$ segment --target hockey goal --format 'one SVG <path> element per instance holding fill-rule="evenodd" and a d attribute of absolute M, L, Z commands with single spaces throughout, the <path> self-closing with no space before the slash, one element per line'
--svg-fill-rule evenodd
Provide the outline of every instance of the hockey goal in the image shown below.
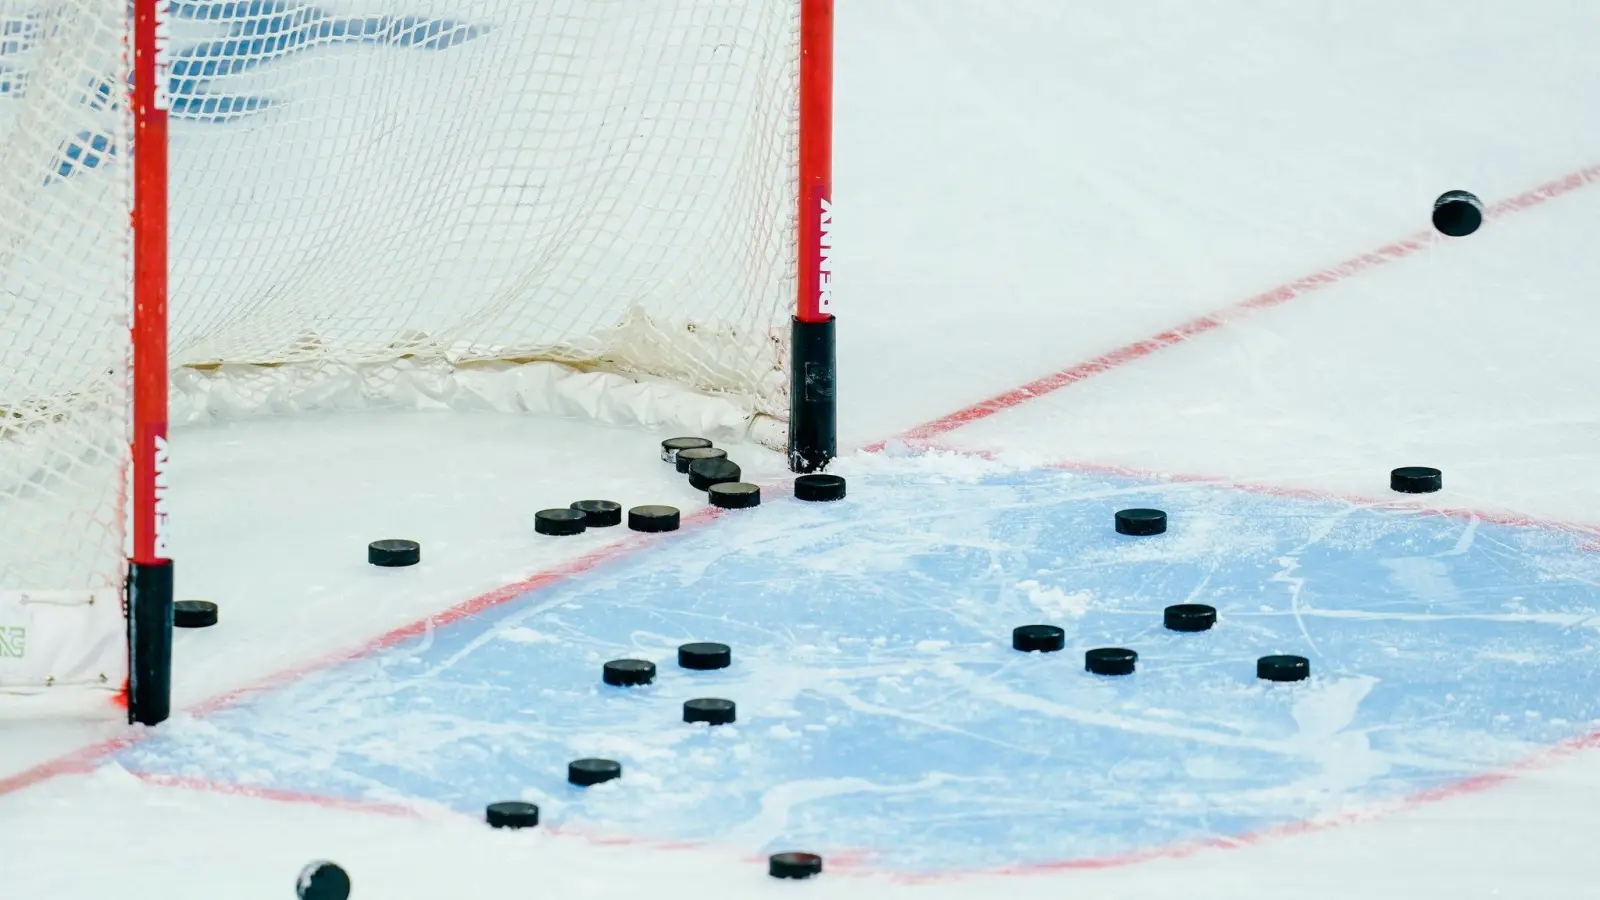
<path fill-rule="evenodd" d="M 156 723 L 169 713 L 172 581 L 163 500 L 168 423 L 321 408 L 416 406 L 538 410 L 757 439 L 786 448 L 797 471 L 822 466 L 834 454 L 830 209 L 831 0 L 0 0 L 0 697 L 126 698 L 131 719 Z"/>

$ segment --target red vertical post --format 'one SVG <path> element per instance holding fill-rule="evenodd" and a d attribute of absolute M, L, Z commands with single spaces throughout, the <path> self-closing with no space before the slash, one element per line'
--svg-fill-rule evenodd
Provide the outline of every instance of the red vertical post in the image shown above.
<path fill-rule="evenodd" d="M 808 473 L 824 467 L 837 453 L 835 332 L 832 299 L 832 158 L 834 1 L 830 0 L 800 0 L 799 92 L 798 295 L 791 336 L 791 394 L 789 452 L 791 470 Z"/>
<path fill-rule="evenodd" d="M 133 245 L 131 337 L 131 436 L 132 542 L 127 601 L 130 657 L 128 703 L 130 721 L 153 725 L 167 718 L 170 709 L 173 578 L 167 524 L 168 428 L 167 383 L 167 191 L 169 79 L 168 50 L 168 0 L 132 0 L 133 23 L 131 52 L 133 204 L 131 222 Z"/>

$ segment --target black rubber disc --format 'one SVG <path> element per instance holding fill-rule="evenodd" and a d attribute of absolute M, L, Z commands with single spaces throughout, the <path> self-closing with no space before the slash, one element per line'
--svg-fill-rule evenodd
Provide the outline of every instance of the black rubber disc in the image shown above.
<path fill-rule="evenodd" d="M 1097 675 L 1118 676 L 1131 674 L 1135 671 L 1137 656 L 1135 651 L 1122 648 L 1100 648 L 1087 651 L 1085 658 L 1086 670 Z"/>
<path fill-rule="evenodd" d="M 686 669 L 706 671 L 726 668 L 731 665 L 731 649 L 725 644 L 710 642 L 696 642 L 682 645 L 678 648 L 678 660 L 679 666 Z"/>
<path fill-rule="evenodd" d="M 663 462 L 675 463 L 678 453 L 684 450 L 706 448 L 712 447 L 712 442 L 708 439 L 697 437 L 677 437 L 663 440 L 661 446 L 661 458 Z"/>
<path fill-rule="evenodd" d="M 680 523 L 680 511 L 675 507 L 660 505 L 645 505 L 631 508 L 628 513 L 628 527 L 634 531 L 647 532 L 668 532 L 678 530 Z"/>
<path fill-rule="evenodd" d="M 297 880 L 296 891 L 300 900 L 348 900 L 351 888 L 351 882 L 348 874 L 337 864 L 326 861 L 317 861 L 309 864 L 302 869 Z"/>
<path fill-rule="evenodd" d="M 621 524 L 622 518 L 622 508 L 619 503 L 603 500 L 581 500 L 571 504 L 569 508 L 584 513 L 586 526 L 590 528 L 611 527 Z"/>
<path fill-rule="evenodd" d="M 769 873 L 771 877 L 787 879 L 805 879 L 820 874 L 823 869 L 823 859 L 815 854 L 799 852 L 784 852 L 772 855 L 769 859 Z"/>
<path fill-rule="evenodd" d="M 567 536 L 581 534 L 586 530 L 587 514 L 582 511 L 570 508 L 553 508 L 538 511 L 535 515 L 535 531 L 541 534 L 557 536 Z"/>
<path fill-rule="evenodd" d="M 741 468 L 729 459 L 698 459 L 690 465 L 688 472 L 690 485 L 698 490 L 707 491 L 712 485 L 739 482 L 742 476 Z"/>
<path fill-rule="evenodd" d="M 609 685 L 623 687 L 647 685 L 653 683 L 656 673 L 656 666 L 652 662 L 634 659 L 620 659 L 605 663 L 603 669 L 603 682 Z"/>
<path fill-rule="evenodd" d="M 622 771 L 620 763 L 608 759 L 586 758 L 569 762 L 568 780 L 571 784 L 584 787 L 596 785 L 619 778 Z"/>
<path fill-rule="evenodd" d="M 486 809 L 486 821 L 491 827 L 498 828 L 517 829 L 533 827 L 539 825 L 539 807 L 535 804 L 517 801 L 492 803 Z"/>
<path fill-rule="evenodd" d="M 1472 234 L 1481 226 L 1483 219 L 1483 206 L 1479 198 L 1470 192 L 1462 190 L 1451 190 L 1436 198 L 1432 215 L 1432 223 L 1439 232 L 1452 237 L 1462 237 Z"/>
<path fill-rule="evenodd" d="M 1199 604 L 1178 604 L 1167 607 L 1164 612 L 1164 625 L 1167 629 L 1180 632 L 1202 632 L 1210 629 L 1216 624 L 1217 612 L 1213 606 Z"/>
<path fill-rule="evenodd" d="M 420 562 L 420 545 L 415 541 L 399 539 L 377 540 L 369 544 L 368 560 L 370 564 L 382 567 L 402 567 L 414 565 Z"/>
<path fill-rule="evenodd" d="M 1415 494 L 1436 492 L 1442 489 L 1442 472 L 1437 468 L 1411 466 L 1392 469 L 1390 483 L 1391 489 L 1397 492 Z"/>
<path fill-rule="evenodd" d="M 184 600 L 173 603 L 174 626 L 180 628 L 203 628 L 215 625 L 218 620 L 218 608 L 216 604 L 208 601 L 192 600 Z"/>
<path fill-rule="evenodd" d="M 1115 515 L 1115 530 L 1120 534 L 1135 536 L 1145 536 L 1163 534 L 1167 529 L 1167 516 L 1164 511 L 1151 509 L 1128 509 L 1119 511 Z"/>
<path fill-rule="evenodd" d="M 694 462 L 707 459 L 724 459 L 728 456 L 725 450 L 712 447 L 706 447 L 680 451 L 675 458 L 676 470 L 682 474 L 687 474 Z"/>
<path fill-rule="evenodd" d="M 760 487 L 753 484 L 738 482 L 712 484 L 708 490 L 708 498 L 712 505 L 728 509 L 741 509 L 759 506 L 761 501 Z"/>
<path fill-rule="evenodd" d="M 715 698 L 699 698 L 686 701 L 683 706 L 683 720 L 687 723 L 707 723 L 714 726 L 733 723 L 736 719 L 736 706 L 733 701 Z"/>
<path fill-rule="evenodd" d="M 1257 674 L 1258 678 L 1276 682 L 1292 682 L 1304 680 L 1310 677 L 1310 667 L 1308 658 L 1292 655 L 1271 655 L 1259 658 L 1257 665 Z"/>
<path fill-rule="evenodd" d="M 846 495 L 846 483 L 844 477 L 828 474 L 817 473 L 799 476 L 794 482 L 794 496 L 800 500 L 816 502 L 830 502 L 844 499 Z"/>
<path fill-rule="evenodd" d="M 1064 630 L 1056 626 L 1048 625 L 1027 625 L 1014 628 L 1013 633 L 1012 645 L 1015 650 L 1026 652 L 1055 652 L 1064 649 Z"/>

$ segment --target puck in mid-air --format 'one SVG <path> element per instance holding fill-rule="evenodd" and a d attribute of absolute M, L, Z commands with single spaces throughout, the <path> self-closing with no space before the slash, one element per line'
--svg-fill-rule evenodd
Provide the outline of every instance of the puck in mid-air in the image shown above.
<path fill-rule="evenodd" d="M 697 460 L 690 465 L 688 472 L 690 485 L 698 490 L 707 491 L 712 485 L 738 482 L 742 476 L 741 468 L 730 460 L 723 458 Z"/>
<path fill-rule="evenodd" d="M 772 855 L 769 859 L 769 875 L 774 878 L 793 879 L 804 879 L 820 874 L 823 869 L 823 859 L 815 854 L 799 852 L 783 852 Z"/>
<path fill-rule="evenodd" d="M 539 825 L 539 807 L 535 804 L 518 801 L 491 803 L 486 810 L 486 821 L 491 827 L 498 828 L 517 829 L 533 827 Z"/>
<path fill-rule="evenodd" d="M 1217 612 L 1214 607 L 1202 604 L 1177 604 L 1166 607 L 1164 611 L 1164 626 L 1169 630 L 1181 632 L 1202 632 L 1210 629 L 1216 624 Z"/>
<path fill-rule="evenodd" d="M 415 541 L 399 539 L 385 539 L 369 543 L 368 559 L 370 564 L 382 567 L 402 567 L 414 565 L 420 562 L 420 545 Z"/>
<path fill-rule="evenodd" d="M 692 464 L 698 461 L 710 459 L 724 459 L 728 456 L 725 450 L 712 447 L 706 447 L 680 451 L 675 458 L 675 468 L 681 474 L 687 474 Z"/>
<path fill-rule="evenodd" d="M 1118 676 L 1131 674 L 1135 671 L 1137 656 L 1135 651 L 1122 648 L 1100 648 L 1087 651 L 1085 658 L 1085 669 L 1096 675 Z"/>
<path fill-rule="evenodd" d="M 661 458 L 663 462 L 676 463 L 677 454 L 683 450 L 709 448 L 713 446 L 710 440 L 699 437 L 676 437 L 663 440 L 661 444 Z"/>
<path fill-rule="evenodd" d="M 1452 237 L 1463 237 L 1472 234 L 1481 226 L 1484 216 L 1484 209 L 1480 199 L 1470 192 L 1462 190 L 1452 190 L 1440 195 L 1435 201 L 1432 216 L 1432 223 L 1439 232 Z"/>
<path fill-rule="evenodd" d="M 715 698 L 699 698 L 686 701 L 683 706 L 683 720 L 687 723 L 706 723 L 713 726 L 733 723 L 736 719 L 736 706 L 733 701 Z"/>
<path fill-rule="evenodd" d="M 208 601 L 194 600 L 184 600 L 173 603 L 173 626 L 180 628 L 203 628 L 215 625 L 218 620 L 218 608 L 216 604 Z"/>
<path fill-rule="evenodd" d="M 727 645 L 713 642 L 695 642 L 682 645 L 678 648 L 678 660 L 679 666 L 686 669 L 706 671 L 726 668 L 731 665 L 731 650 Z"/>
<path fill-rule="evenodd" d="M 569 783 L 583 787 L 592 786 L 620 778 L 622 769 L 620 763 L 609 759 L 586 758 L 569 762 L 568 775 Z"/>
<path fill-rule="evenodd" d="M 828 502 L 844 499 L 846 495 L 846 482 L 842 476 L 820 473 L 797 476 L 794 485 L 794 496 L 800 500 L 816 502 Z"/>
<path fill-rule="evenodd" d="M 1064 629 L 1050 625 L 1025 625 L 1014 628 L 1013 633 L 1012 645 L 1015 650 L 1026 652 L 1054 652 L 1062 650 L 1064 646 Z"/>
<path fill-rule="evenodd" d="M 1147 536 L 1165 533 L 1167 529 L 1167 515 L 1164 511 L 1152 509 L 1127 509 L 1119 511 L 1115 514 L 1115 531 L 1120 534 L 1134 536 Z"/>
<path fill-rule="evenodd" d="M 1304 680 L 1310 677 L 1309 659 L 1294 655 L 1269 655 L 1259 659 L 1257 665 L 1257 678 L 1278 682 L 1292 682 Z"/>
<path fill-rule="evenodd" d="M 581 534 L 586 530 L 587 513 L 571 508 L 553 508 L 538 511 L 535 515 L 535 531 L 541 534 L 557 536 L 565 536 Z"/>
<path fill-rule="evenodd" d="M 680 511 L 675 507 L 660 505 L 645 505 L 631 508 L 628 513 L 628 527 L 634 531 L 647 532 L 668 532 L 678 530 L 680 523 Z"/>
<path fill-rule="evenodd" d="M 656 668 L 654 663 L 645 660 L 631 659 L 620 659 L 607 662 L 603 667 L 603 680 L 605 684 L 622 687 L 638 686 L 651 684 L 655 680 Z"/>
<path fill-rule="evenodd" d="M 303 900 L 348 900 L 352 883 L 347 873 L 337 864 L 326 861 L 317 861 L 309 864 L 301 870 L 296 884 L 297 896 Z"/>
<path fill-rule="evenodd" d="M 759 485 L 734 481 L 710 485 L 708 492 L 708 497 L 711 504 L 718 507 L 728 509 L 740 509 L 760 506 L 761 496 Z"/>
<path fill-rule="evenodd" d="M 622 508 L 619 503 L 603 500 L 580 500 L 569 505 L 571 509 L 581 512 L 585 515 L 585 525 L 590 528 L 609 527 L 619 525 L 622 519 Z"/>
<path fill-rule="evenodd" d="M 1439 469 L 1427 467 L 1411 466 L 1392 469 L 1390 481 L 1391 489 L 1397 492 L 1418 494 L 1435 492 L 1442 489 L 1442 474 Z"/>

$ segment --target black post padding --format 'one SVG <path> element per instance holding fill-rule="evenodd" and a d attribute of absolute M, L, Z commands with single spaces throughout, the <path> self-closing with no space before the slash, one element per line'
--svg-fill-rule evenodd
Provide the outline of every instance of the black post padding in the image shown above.
<path fill-rule="evenodd" d="M 793 319 L 791 337 L 791 401 L 788 448 L 791 470 L 798 473 L 811 472 L 824 468 L 837 454 L 837 436 L 835 320 L 830 317 L 827 321 L 809 322 Z"/>
<path fill-rule="evenodd" d="M 130 660 L 128 711 L 130 723 L 154 725 L 166 720 L 170 713 L 171 701 L 174 592 L 173 563 L 169 560 L 156 563 L 133 563 L 128 580 L 128 633 Z"/>

